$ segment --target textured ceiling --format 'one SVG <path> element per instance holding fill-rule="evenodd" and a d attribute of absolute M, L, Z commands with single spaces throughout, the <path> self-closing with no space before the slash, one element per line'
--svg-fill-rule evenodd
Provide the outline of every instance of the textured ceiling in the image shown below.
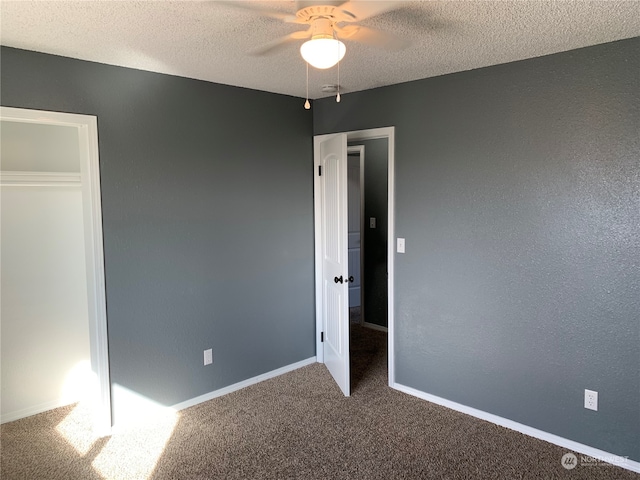
<path fill-rule="evenodd" d="M 305 66 L 298 49 L 301 40 L 267 56 L 253 56 L 249 52 L 274 39 L 305 27 L 261 16 L 253 11 L 235 8 L 213 1 L 11 1 L 1 0 L 1 44 L 7 46 L 251 88 L 301 97 L 305 96 Z M 340 65 L 342 92 L 355 91 L 529 58 L 640 35 L 640 1 L 547 1 L 435 0 L 427 1 L 396 2 L 402 8 L 362 21 L 363 25 L 393 32 L 409 41 L 409 46 L 399 51 L 391 51 L 346 41 L 347 53 Z M 337 68 L 324 71 L 310 69 L 309 98 L 327 96 L 320 90 L 323 84 L 337 83 Z M 296 8 L 294 1 L 242 2 L 294 14 Z"/>

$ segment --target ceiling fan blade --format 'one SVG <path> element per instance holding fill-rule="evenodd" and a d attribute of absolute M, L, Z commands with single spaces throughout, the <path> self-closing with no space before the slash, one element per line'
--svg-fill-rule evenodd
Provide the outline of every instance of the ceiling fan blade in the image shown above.
<path fill-rule="evenodd" d="M 215 2 L 216 5 L 221 5 L 236 9 L 239 9 L 253 12 L 262 16 L 277 19 L 289 23 L 301 23 L 295 14 L 290 14 L 275 10 L 268 10 L 252 4 L 248 2 L 221 0 Z"/>
<path fill-rule="evenodd" d="M 257 49 L 254 50 L 250 53 L 255 56 L 259 56 L 274 53 L 278 50 L 297 40 L 306 39 L 311 37 L 311 30 L 303 30 L 294 32 L 288 35 L 267 43 Z"/>
<path fill-rule="evenodd" d="M 339 13 L 339 17 L 338 21 L 352 22 L 359 21 L 376 16 L 391 10 L 399 9 L 404 7 L 403 2 L 393 1 L 358 1 L 351 0 L 343 3 L 337 7 Z"/>
<path fill-rule="evenodd" d="M 393 34 L 379 30 L 357 25 L 348 25 L 343 27 L 335 27 L 338 38 L 345 39 L 392 50 L 400 50 L 408 45 L 407 41 Z"/>

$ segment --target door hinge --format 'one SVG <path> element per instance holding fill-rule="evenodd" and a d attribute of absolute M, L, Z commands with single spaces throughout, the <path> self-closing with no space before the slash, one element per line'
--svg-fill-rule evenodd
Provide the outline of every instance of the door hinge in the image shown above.
<path fill-rule="evenodd" d="M 321 332 L 321 342 L 324 342 L 324 332 Z"/>
<path fill-rule="evenodd" d="M 319 176 L 323 175 L 322 174 L 322 165 L 319 165 L 318 168 Z"/>

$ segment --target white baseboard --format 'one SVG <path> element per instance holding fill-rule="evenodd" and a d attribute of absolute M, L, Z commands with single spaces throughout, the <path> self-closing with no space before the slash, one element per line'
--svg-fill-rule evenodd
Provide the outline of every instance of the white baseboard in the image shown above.
<path fill-rule="evenodd" d="M 172 406 L 171 408 L 177 411 L 182 410 L 201 403 L 233 392 L 241 389 L 281 375 L 317 362 L 317 360 L 315 356 L 280 368 L 234 384 L 199 396 L 179 403 Z"/>
<path fill-rule="evenodd" d="M 54 400 L 54 401 L 43 403 L 19 410 L 2 414 L 0 418 L 0 423 L 4 424 L 5 423 L 10 422 L 34 415 L 78 402 L 76 401 L 65 401 Z"/>
<path fill-rule="evenodd" d="M 396 383 L 391 386 L 397 390 L 433 403 L 446 407 L 527 435 L 585 455 L 601 461 L 609 463 L 631 471 L 640 473 L 640 462 L 635 461 L 610 453 L 549 433 L 502 417 L 467 406 Z"/>
<path fill-rule="evenodd" d="M 373 323 L 370 323 L 365 321 L 365 322 L 362 323 L 363 326 L 374 330 L 382 331 L 388 333 L 388 328 L 383 326 L 378 325 Z"/>

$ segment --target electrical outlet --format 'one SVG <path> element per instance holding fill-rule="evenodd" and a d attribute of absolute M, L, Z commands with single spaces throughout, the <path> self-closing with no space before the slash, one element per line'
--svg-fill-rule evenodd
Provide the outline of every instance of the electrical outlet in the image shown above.
<path fill-rule="evenodd" d="M 598 392 L 586 389 L 585 389 L 584 408 L 596 411 L 598 410 Z"/>
<path fill-rule="evenodd" d="M 397 238 L 397 253 L 405 253 L 405 239 L 403 238 Z"/>
<path fill-rule="evenodd" d="M 204 364 L 205 366 L 213 363 L 213 360 L 212 349 L 209 349 L 204 351 Z"/>

